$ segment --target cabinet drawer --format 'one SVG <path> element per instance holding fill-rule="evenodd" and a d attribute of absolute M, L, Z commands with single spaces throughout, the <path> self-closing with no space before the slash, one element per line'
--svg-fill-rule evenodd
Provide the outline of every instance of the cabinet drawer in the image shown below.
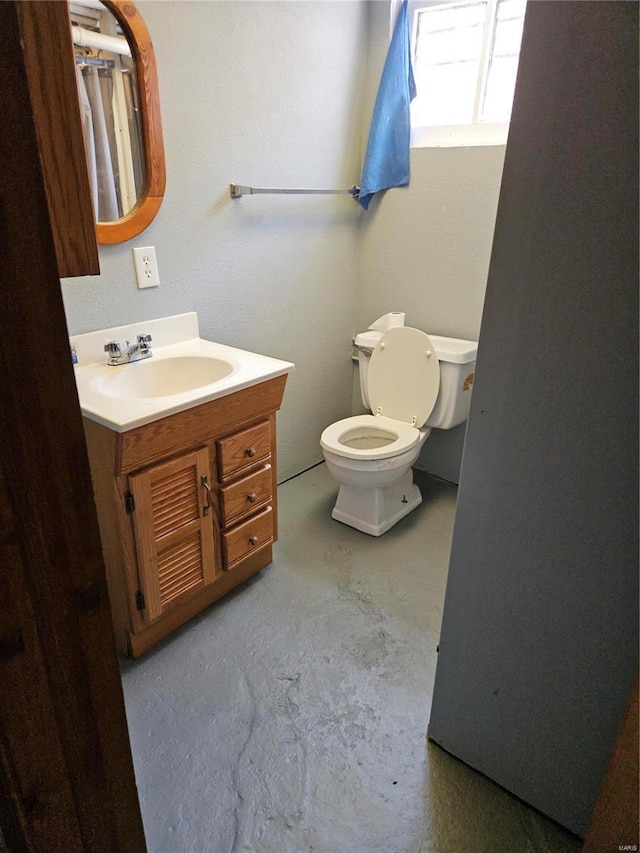
<path fill-rule="evenodd" d="M 271 505 L 257 515 L 244 522 L 231 530 L 222 534 L 225 566 L 229 568 L 244 557 L 273 540 L 273 514 Z"/>
<path fill-rule="evenodd" d="M 262 504 L 267 502 L 272 497 L 272 466 L 268 464 L 257 471 L 239 480 L 220 489 L 222 522 L 224 526 L 237 519 L 253 511 Z"/>
<path fill-rule="evenodd" d="M 269 421 L 263 421 L 255 426 L 245 429 L 217 442 L 219 471 L 221 481 L 227 479 L 243 469 L 269 456 L 271 449 L 271 433 Z"/>

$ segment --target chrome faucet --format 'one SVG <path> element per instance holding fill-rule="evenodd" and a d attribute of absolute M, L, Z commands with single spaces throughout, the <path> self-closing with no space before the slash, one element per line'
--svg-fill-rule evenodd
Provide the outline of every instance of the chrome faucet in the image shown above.
<path fill-rule="evenodd" d="M 104 349 L 109 355 L 107 363 L 111 366 L 115 366 L 134 362 L 143 359 L 153 356 L 151 345 L 152 337 L 148 334 L 137 335 L 136 343 L 132 344 L 126 340 L 126 347 L 123 352 L 118 341 L 111 341 L 104 345 Z"/>

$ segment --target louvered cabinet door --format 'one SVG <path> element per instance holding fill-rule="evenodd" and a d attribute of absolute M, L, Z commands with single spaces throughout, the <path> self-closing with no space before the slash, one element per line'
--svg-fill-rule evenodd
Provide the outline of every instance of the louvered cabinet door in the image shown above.
<path fill-rule="evenodd" d="M 193 594 L 215 580 L 215 554 L 210 494 L 205 485 L 211 483 L 209 452 L 206 448 L 201 448 L 152 467 L 129 478 L 135 506 L 133 515 L 140 581 L 145 603 L 143 614 L 145 621 L 154 620 L 179 604 L 184 598 Z"/>

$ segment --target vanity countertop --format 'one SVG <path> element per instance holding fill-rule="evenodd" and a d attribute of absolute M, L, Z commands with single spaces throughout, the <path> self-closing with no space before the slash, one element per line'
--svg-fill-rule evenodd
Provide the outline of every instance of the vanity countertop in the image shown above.
<path fill-rule="evenodd" d="M 117 432 L 123 432 L 291 372 L 294 368 L 293 363 L 199 338 L 197 314 L 190 313 L 106 329 L 70 337 L 70 344 L 77 360 L 75 375 L 81 409 L 84 416 Z M 138 334 L 151 334 L 153 356 L 135 362 L 114 366 L 108 366 L 104 345 L 111 341 L 135 341 Z"/>

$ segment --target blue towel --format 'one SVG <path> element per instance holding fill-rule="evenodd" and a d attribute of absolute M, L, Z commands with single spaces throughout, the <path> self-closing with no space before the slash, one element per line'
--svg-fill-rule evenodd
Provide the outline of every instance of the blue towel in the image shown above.
<path fill-rule="evenodd" d="M 386 59 L 376 100 L 369 135 L 359 194 L 359 202 L 364 209 L 368 209 L 371 198 L 378 191 L 392 187 L 406 186 L 409 182 L 410 128 L 410 104 L 416 94 L 416 90 L 410 55 L 410 42 L 407 18 L 407 0 L 403 1 Z"/>

